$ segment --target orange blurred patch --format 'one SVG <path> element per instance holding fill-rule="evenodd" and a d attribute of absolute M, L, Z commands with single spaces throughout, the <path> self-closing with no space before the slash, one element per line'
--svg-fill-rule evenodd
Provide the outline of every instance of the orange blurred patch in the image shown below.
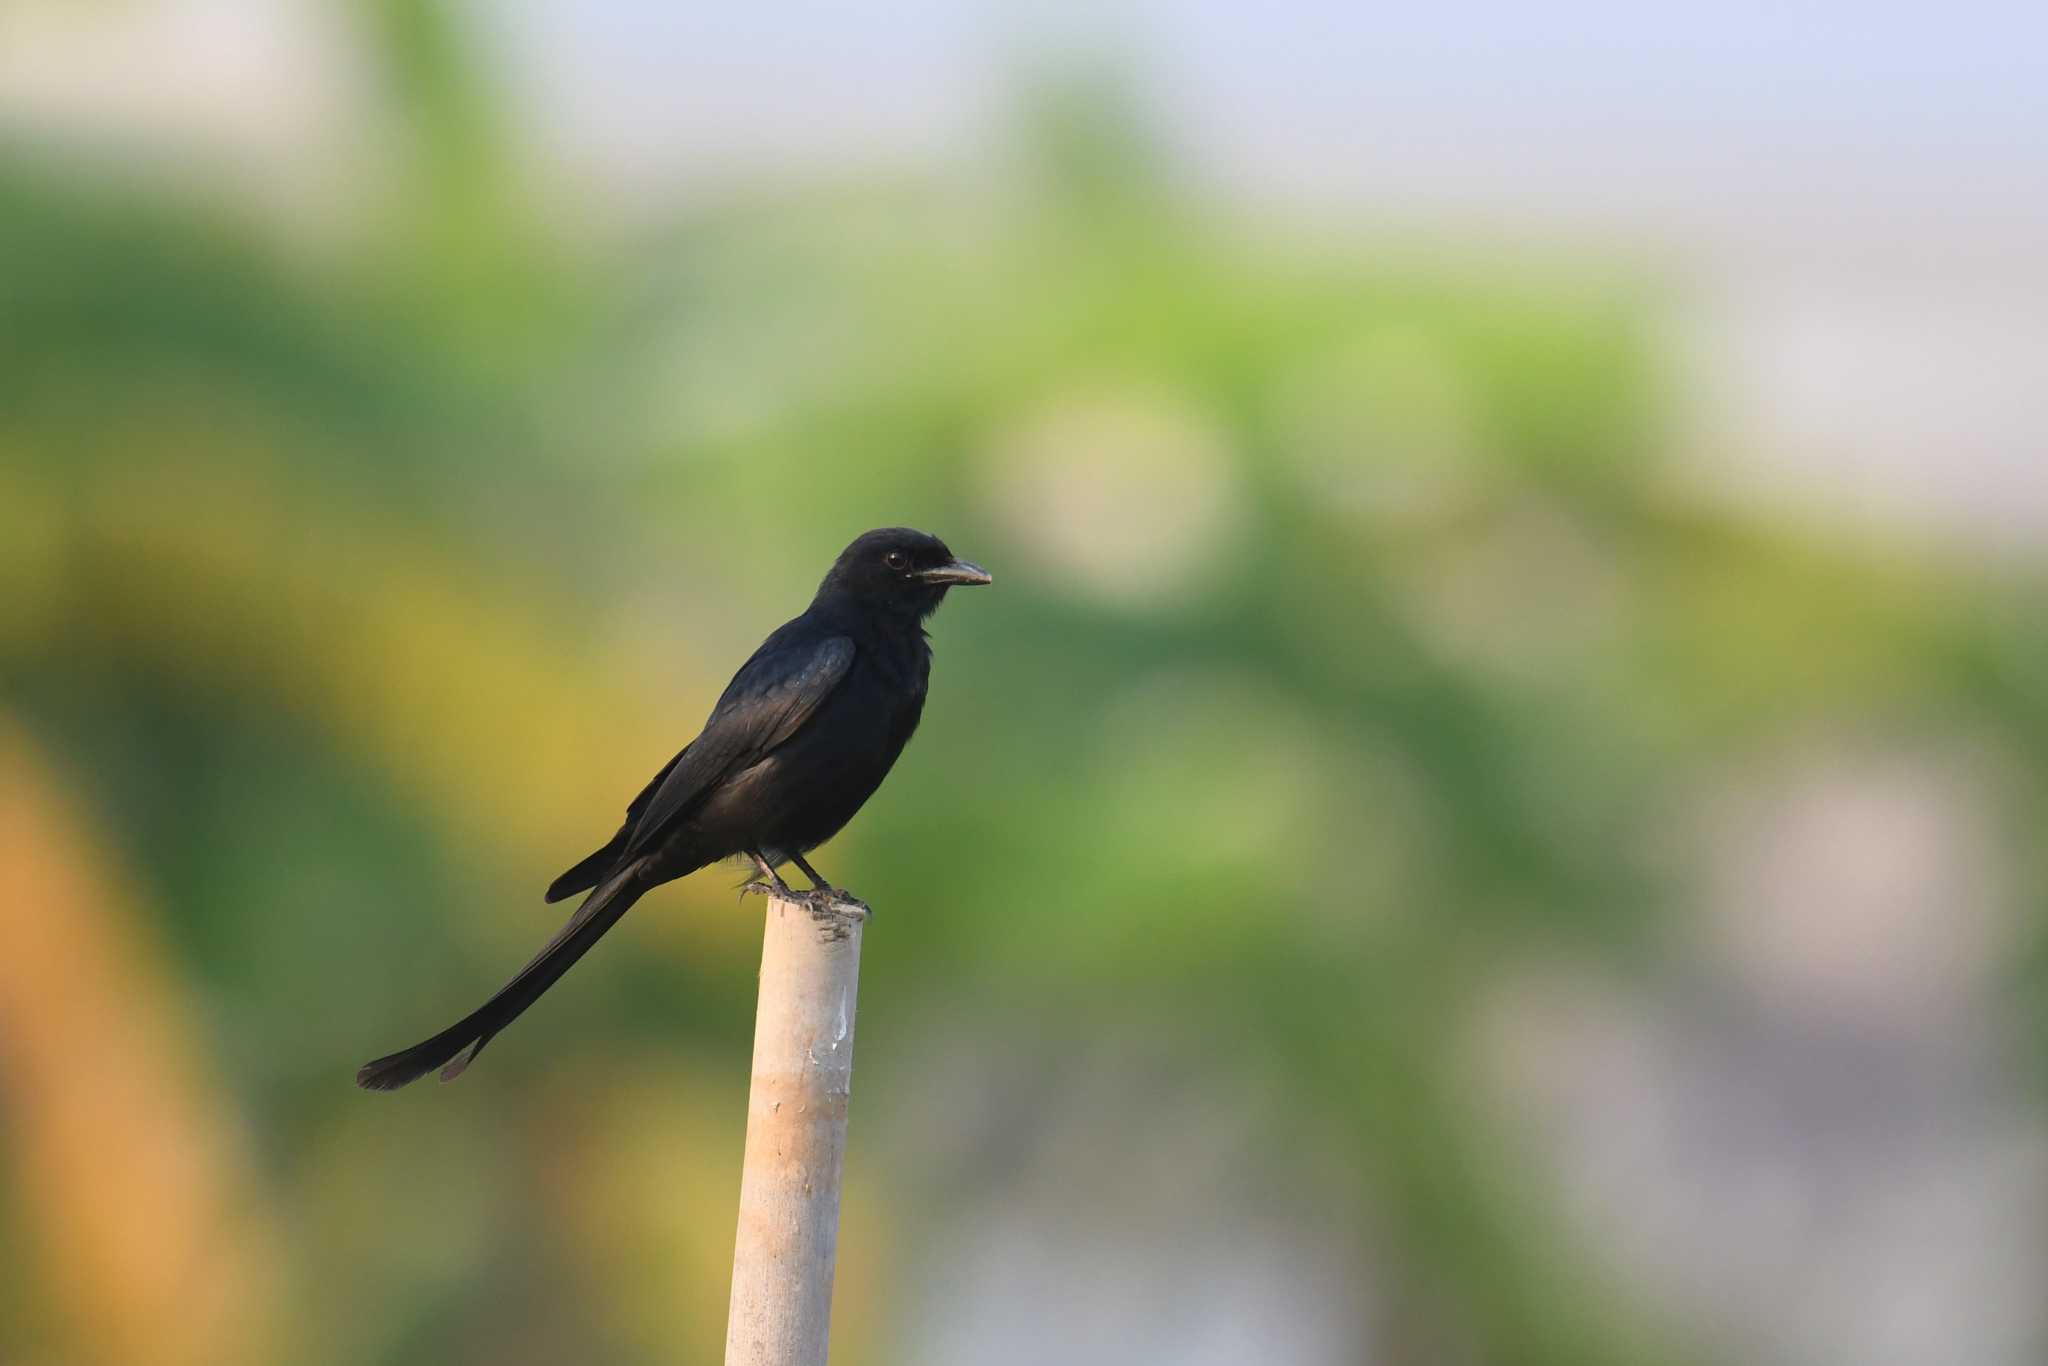
<path fill-rule="evenodd" d="M 0 721 L 0 861 L 9 885 L 0 913 L 0 1086 L 10 1118 L 19 1200 L 40 1246 L 43 1286 L 53 1301 L 53 1326 L 76 1359 L 156 1366 L 262 1361 L 278 1281 L 274 1239 L 242 1173 L 243 1159 L 222 1118 L 230 1108 L 200 1066 L 197 1030 L 129 895 L 107 875 L 107 860 L 24 737 Z"/>

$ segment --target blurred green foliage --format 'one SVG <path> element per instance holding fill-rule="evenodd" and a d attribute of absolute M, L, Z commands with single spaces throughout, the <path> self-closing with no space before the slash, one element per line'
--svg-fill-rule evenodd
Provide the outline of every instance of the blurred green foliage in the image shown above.
<path fill-rule="evenodd" d="M 1691 1355 L 1679 1330 L 1631 1303 L 1547 1204 L 1525 1154 L 1471 1093 L 1472 1016 L 1505 965 L 1555 955 L 1641 975 L 1684 972 L 1671 940 L 1692 873 L 1671 843 L 1700 787 L 1816 730 L 1964 734 L 2001 753 L 2014 832 L 2041 828 L 2048 743 L 2048 666 L 2039 593 L 1691 503 L 1665 467 L 1649 290 L 1592 268 L 1455 261 L 1395 241 L 1316 246 L 1220 217 L 1182 191 L 1110 86 L 1051 86 L 1021 120 L 1015 166 L 989 180 L 832 185 L 699 202 L 610 235 L 585 230 L 523 163 L 465 41 L 435 6 L 390 0 L 361 12 L 388 91 L 387 178 L 343 246 L 306 247 L 249 211 L 15 146 L 0 161 L 0 697 L 82 793 L 95 839 L 136 884 L 198 1019 L 207 1079 L 248 1147 L 242 1190 L 279 1228 L 277 1314 L 292 1362 L 715 1359 L 750 1023 L 751 920 L 715 872 L 658 896 L 458 1087 L 377 1101 L 346 1085 L 353 1065 L 466 1008 L 553 926 L 537 889 L 598 839 L 765 629 L 797 609 L 836 548 L 869 524 L 927 525 L 996 571 L 999 586 L 938 618 L 935 698 L 908 761 L 822 866 L 881 906 L 866 982 L 841 1327 L 846 1359 L 886 1361 L 905 1249 L 945 1215 L 905 1126 L 931 1037 L 1058 1057 L 1120 1030 L 1161 1025 L 1221 1089 L 1260 1088 L 1257 1142 L 1273 1181 L 1382 1249 L 1411 1359 L 1630 1365 Z M 41 1360 L 65 1358 L 61 1311 L 9 1302 Z M 39 1235 L 12 1202 L 0 1202 L 9 1263 Z M 2032 840 L 2016 865 L 2037 909 L 2048 870 Z"/>

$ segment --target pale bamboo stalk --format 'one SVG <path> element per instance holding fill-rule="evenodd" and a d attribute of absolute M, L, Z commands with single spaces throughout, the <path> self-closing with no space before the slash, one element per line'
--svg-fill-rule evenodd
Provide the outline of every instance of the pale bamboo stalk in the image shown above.
<path fill-rule="evenodd" d="M 850 1082 L 863 916 L 816 917 L 804 906 L 772 897 L 768 901 L 760 979 L 747 1129 L 725 1359 L 726 1366 L 826 1366 Z"/>

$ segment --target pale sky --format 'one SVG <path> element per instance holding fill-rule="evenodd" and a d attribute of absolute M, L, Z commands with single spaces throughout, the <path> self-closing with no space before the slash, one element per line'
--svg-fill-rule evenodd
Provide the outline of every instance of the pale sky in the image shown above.
<path fill-rule="evenodd" d="M 636 164 L 674 169 L 760 158 L 896 157 L 971 151 L 989 123 L 991 97 L 1037 55 L 1070 51 L 1119 53 L 1147 87 L 1184 152 L 1232 181 L 1276 183 L 1308 198 L 1367 194 L 1390 176 L 1473 188 L 1503 177 L 1532 189 L 1547 180 L 1571 192 L 1616 171 L 1671 182 L 1754 183 L 1872 192 L 1913 184 L 1977 198 L 2048 199 L 2048 6 L 2018 4 L 1739 3 L 1677 7 L 1604 0 L 1379 6 L 1292 0 L 1256 5 L 1197 0 L 1042 6 L 913 0 L 856 6 L 823 3 L 680 6 L 648 0 L 473 5 L 502 33 L 558 138 Z"/>
<path fill-rule="evenodd" d="M 1135 78 L 1185 168 L 1246 214 L 1405 221 L 1497 238 L 1518 235 L 1657 260 L 1675 286 L 1670 333 L 1697 470 L 1710 485 L 1796 497 L 1948 534 L 1972 552 L 2037 554 L 2048 539 L 2048 49 L 2048 4 L 1724 3 L 1683 7 L 1601 0 L 1373 6 L 1306 0 L 1014 4 L 969 0 L 681 5 L 668 0 L 461 0 L 516 91 L 525 129 L 557 164 L 634 199 L 686 197 L 731 179 L 855 172 L 874 166 L 966 165 L 989 153 L 1020 75 L 1066 54 L 1112 54 Z M 251 194 L 279 194 L 296 177 L 334 184 L 330 161 L 360 139 L 362 74 L 335 0 L 134 0 L 123 5 L 0 5 L 0 127 L 142 148 L 153 165 L 195 146 L 239 169 Z"/>

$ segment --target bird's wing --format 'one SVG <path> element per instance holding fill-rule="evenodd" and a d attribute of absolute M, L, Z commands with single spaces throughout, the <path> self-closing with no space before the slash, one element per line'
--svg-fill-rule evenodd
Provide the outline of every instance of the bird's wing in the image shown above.
<path fill-rule="evenodd" d="M 678 757 L 636 821 L 622 853 L 627 856 L 642 852 L 723 777 L 759 761 L 794 735 L 844 677 L 854 658 L 855 646 L 847 636 L 784 640 L 778 631 L 738 672 L 720 699 L 700 735 Z"/>

